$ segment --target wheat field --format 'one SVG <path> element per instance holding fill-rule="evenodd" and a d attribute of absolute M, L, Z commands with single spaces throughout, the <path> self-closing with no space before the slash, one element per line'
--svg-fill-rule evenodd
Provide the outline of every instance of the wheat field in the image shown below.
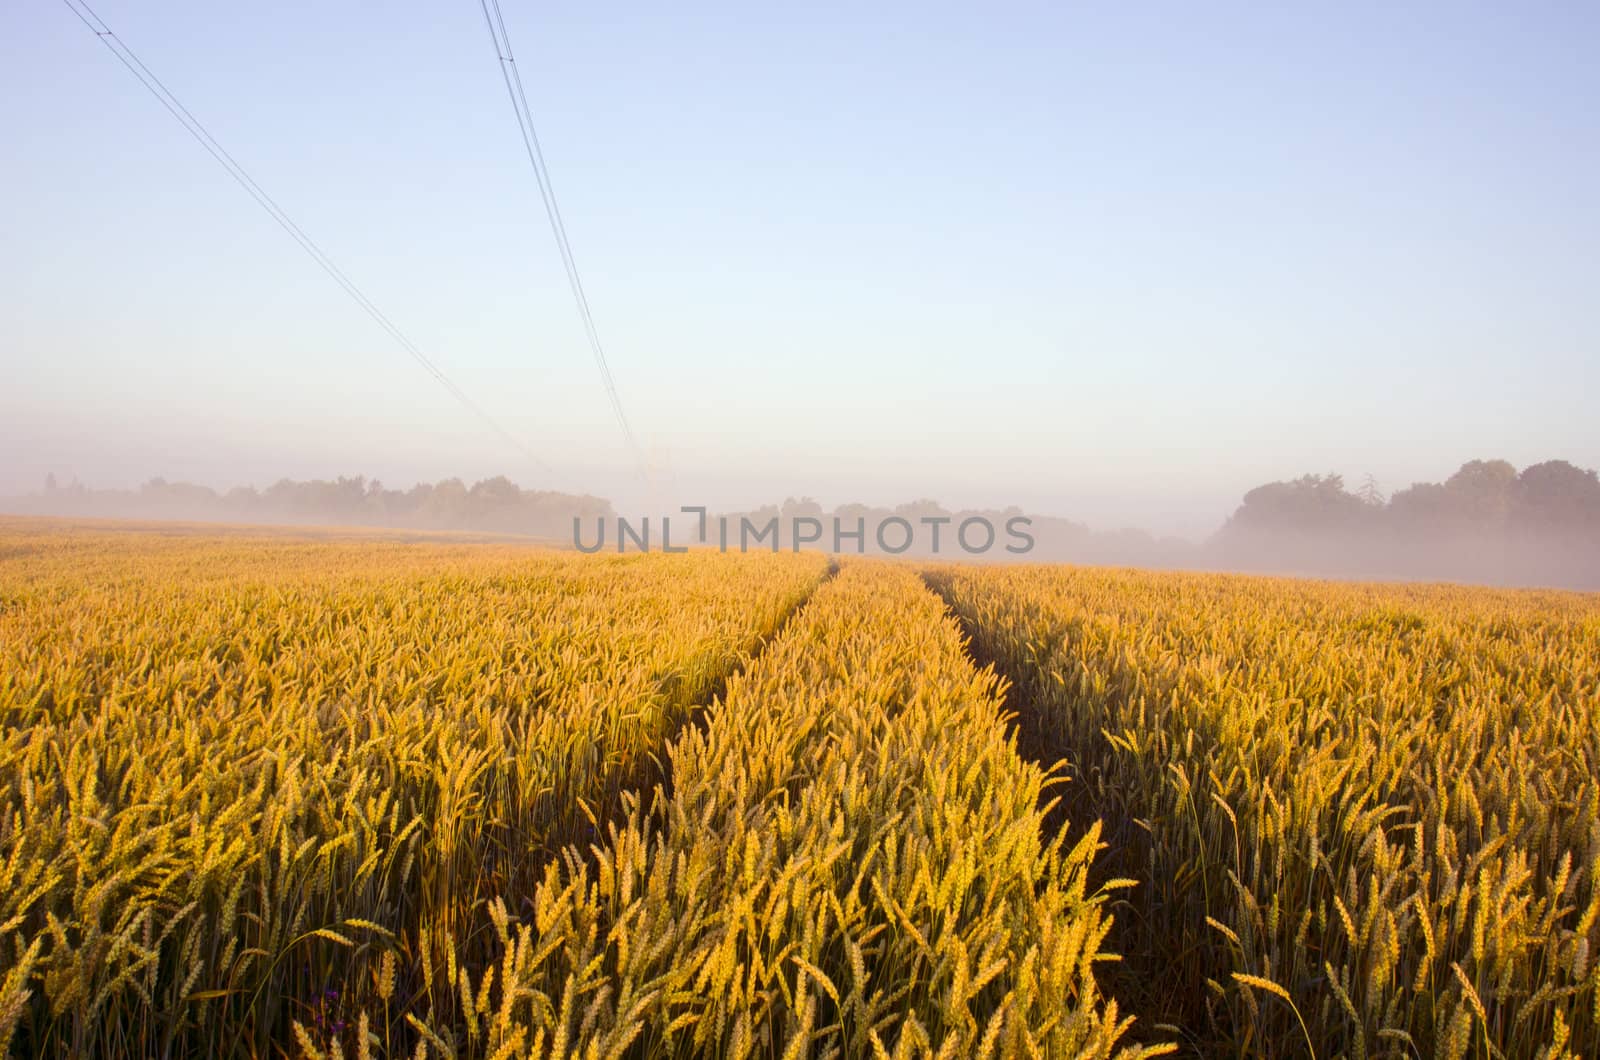
<path fill-rule="evenodd" d="M 13 1056 L 628 1057 L 1593 1056 L 1600 1053 L 1600 886 L 1600 599 L 1582 595 L 1041 567 L 927 566 L 787 553 L 594 556 L 444 537 L 3 521 L 0 537 L 0 1040 Z"/>
<path fill-rule="evenodd" d="M 1016 679 L 1038 754 L 1066 759 L 1073 814 L 1107 821 L 1117 870 L 1136 880 L 1118 914 L 1126 926 L 1115 941 L 1141 969 L 1125 978 L 1124 1000 L 1133 1010 L 1213 1052 L 1332 1056 L 1555 1056 L 1600 1053 L 1600 969 L 1593 960 L 1600 903 L 1600 601 L 1592 596 L 1428 586 L 1355 586 L 1261 578 L 1044 568 L 936 571 L 929 578 L 973 633 L 975 650 Z"/>

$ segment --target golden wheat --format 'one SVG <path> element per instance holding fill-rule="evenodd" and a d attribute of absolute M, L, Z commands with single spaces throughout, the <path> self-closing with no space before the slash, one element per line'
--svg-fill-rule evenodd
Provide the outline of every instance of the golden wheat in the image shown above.
<path fill-rule="evenodd" d="M 1600 602 L 1591 596 L 1433 586 L 1355 586 L 1274 579 L 1039 568 L 934 571 L 929 577 L 974 633 L 976 648 L 1016 679 L 1026 735 L 1037 755 L 1067 760 L 1075 813 L 1105 818 L 1121 872 L 1140 878 L 1117 940 L 1144 975 L 1124 981 L 1139 1010 L 1221 1050 L 1291 1054 L 1313 1041 L 1318 1056 L 1478 1051 L 1508 1056 L 1563 1055 L 1570 1041 L 1589 1056 L 1600 1052 L 1595 974 L 1588 967 L 1600 904 Z"/>
<path fill-rule="evenodd" d="M 584 556 L 444 538 L 92 526 L 1 520 L 0 556 L 0 1050 L 19 1054 L 427 1057 L 1105 1057 L 1174 1049 L 1289 1056 L 1569 1056 L 1600 1053 L 1600 601 L 1578 595 L 1041 568 L 937 568 L 857 561 L 836 572 L 820 555 Z M 971 658 L 993 659 L 1015 687 Z"/>
<path fill-rule="evenodd" d="M 399 1013 L 416 993 L 450 989 L 423 972 L 491 945 L 485 902 L 532 886 L 544 861 L 616 808 L 622 791 L 652 776 L 653 755 L 686 714 L 773 631 L 826 573 L 820 557 L 583 557 L 492 545 L 139 535 L 8 526 L 0 564 L 0 950 L 15 967 L 4 977 L 0 1032 L 21 1022 L 28 1050 L 82 1053 L 263 1052 L 297 1020 L 315 1034 L 350 1027 L 362 1006 Z"/>
<path fill-rule="evenodd" d="M 735 677 L 702 726 L 691 727 L 670 747 L 670 784 L 645 812 L 638 802 L 591 855 L 548 866 L 529 922 L 502 928 L 502 1000 L 486 1048 L 533 1031 L 583 1055 L 720 1056 L 1109 1056 L 1129 1026 L 1094 983 L 1107 924 L 1101 895 L 1087 893 L 1087 870 L 1098 841 L 1094 827 L 1069 851 L 1047 836 L 1039 803 L 1046 776 L 1019 758 L 1005 734 L 995 677 L 971 667 L 955 623 L 912 572 L 880 565 L 852 565 L 821 590 L 749 670 Z"/>

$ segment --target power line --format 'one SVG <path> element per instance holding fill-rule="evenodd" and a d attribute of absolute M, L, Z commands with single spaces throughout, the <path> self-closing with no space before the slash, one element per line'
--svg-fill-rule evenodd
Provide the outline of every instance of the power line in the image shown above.
<path fill-rule="evenodd" d="M 425 353 L 402 332 L 255 181 L 242 166 L 212 137 L 205 127 L 83 0 L 62 1 L 189 133 L 268 214 L 395 342 L 425 369 L 454 398 L 541 469 L 552 474 L 552 469 L 518 438 L 512 434 L 460 389 Z"/>
<path fill-rule="evenodd" d="M 534 125 L 531 112 L 503 18 L 499 0 L 480 0 L 480 6 L 498 58 L 502 74 L 529 160 L 534 172 L 544 206 L 580 316 L 583 326 L 616 419 L 642 474 L 648 475 L 644 457 L 621 403 L 581 280 Z"/>

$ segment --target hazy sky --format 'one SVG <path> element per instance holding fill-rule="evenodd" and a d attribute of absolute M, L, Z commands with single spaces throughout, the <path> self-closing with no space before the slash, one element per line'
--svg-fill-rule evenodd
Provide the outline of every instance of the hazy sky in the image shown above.
<path fill-rule="evenodd" d="M 1132 5 L 875 3 L 781 5 L 506 3 L 505 13 L 593 310 L 634 428 L 681 499 L 731 505 L 809 493 L 828 503 L 937 497 L 953 504 L 1019 504 L 1092 522 L 1195 533 L 1213 528 L 1251 485 L 1308 471 L 1370 472 L 1391 490 L 1481 456 L 1600 464 L 1595 398 L 1600 345 L 1600 6 L 1589 4 Z M 458 384 L 562 473 L 551 480 L 464 411 L 308 260 L 60 2 L 11 0 L 0 11 L 0 95 L 5 101 L 0 272 L 0 492 L 35 488 L 47 470 L 98 485 L 130 485 L 156 474 L 220 485 L 361 472 L 398 485 L 457 473 L 636 497 L 627 456 L 578 324 L 477 3 L 288 1 L 267 5 L 98 0 L 95 9 L 297 221 Z"/>

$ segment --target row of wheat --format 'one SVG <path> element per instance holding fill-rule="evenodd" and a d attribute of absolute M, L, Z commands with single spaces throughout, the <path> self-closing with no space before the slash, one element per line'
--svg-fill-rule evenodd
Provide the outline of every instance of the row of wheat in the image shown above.
<path fill-rule="evenodd" d="M 489 900 L 533 892 L 546 860 L 620 809 L 621 792 L 657 777 L 661 745 L 827 575 L 822 557 L 656 556 L 590 558 L 487 545 L 112 533 L 12 523 L 0 529 L 0 1052 L 120 1055 L 268 1055 L 296 1021 L 330 1035 L 365 1009 L 374 1035 L 402 1025 L 415 995 L 427 993 L 431 967 L 497 953 Z"/>
<path fill-rule="evenodd" d="M 974 633 L 976 651 L 1014 678 L 1024 734 L 1039 754 L 1067 759 L 1074 812 L 1105 818 L 1112 864 L 1137 879 L 1114 941 L 1128 956 L 1124 1001 L 1205 1049 L 1316 1056 L 1551 1056 L 1600 1053 L 1600 885 L 1600 603 L 1593 597 L 1432 587 L 1341 586 L 1285 580 L 1044 568 L 933 571 L 928 577 Z"/>
<path fill-rule="evenodd" d="M 1018 757 L 1004 730 L 996 677 L 969 664 L 956 623 L 913 573 L 880 565 L 852 564 L 822 589 L 698 725 L 673 742 L 669 783 L 647 811 L 638 806 L 586 853 L 549 866 L 526 915 L 496 906 L 502 960 L 477 980 L 456 965 L 434 971 L 428 1011 L 417 1021 L 432 1048 L 451 1055 L 809 1057 L 1110 1056 L 1128 1025 L 1095 988 L 1107 923 L 1102 896 L 1085 890 L 1097 832 L 1092 827 L 1071 850 L 1045 838 L 1040 800 L 1047 776 Z M 466 1042 L 431 1030 L 466 1019 Z M 334 1051 L 303 1028 L 308 1053 Z"/>

